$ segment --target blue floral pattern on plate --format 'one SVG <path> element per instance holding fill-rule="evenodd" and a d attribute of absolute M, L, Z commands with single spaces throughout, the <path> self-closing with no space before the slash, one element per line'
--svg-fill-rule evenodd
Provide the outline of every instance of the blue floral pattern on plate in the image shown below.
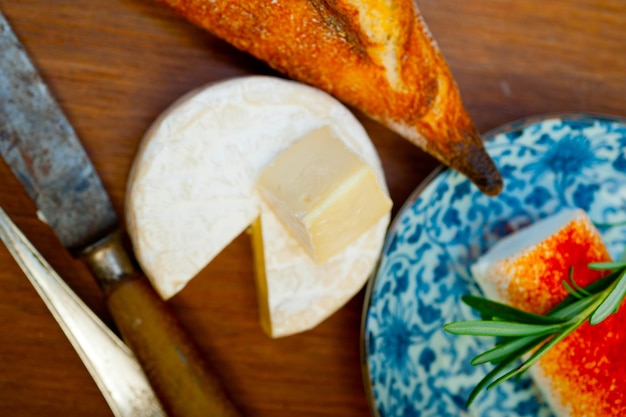
<path fill-rule="evenodd" d="M 465 409 L 465 400 L 473 388 L 489 369 L 485 366 L 472 367 L 470 359 L 493 343 L 487 338 L 459 337 L 445 333 L 441 327 L 448 322 L 477 318 L 476 314 L 459 300 L 462 295 L 481 293 L 469 274 L 469 265 L 500 238 L 518 229 L 567 207 L 584 208 L 596 224 L 626 221 L 626 122 L 622 119 L 584 115 L 561 115 L 533 118 L 510 124 L 485 135 L 486 147 L 504 177 L 504 190 L 496 197 L 486 197 L 463 176 L 452 170 L 438 170 L 416 190 L 398 214 L 390 229 L 376 274 L 368 287 L 363 324 L 363 356 L 366 385 L 374 414 L 380 417 L 474 416 L 551 417 L 552 413 L 527 376 L 516 382 L 508 382 L 481 394 L 469 410 Z M 612 256 L 619 256 L 626 245 L 626 227 L 599 227 Z"/>

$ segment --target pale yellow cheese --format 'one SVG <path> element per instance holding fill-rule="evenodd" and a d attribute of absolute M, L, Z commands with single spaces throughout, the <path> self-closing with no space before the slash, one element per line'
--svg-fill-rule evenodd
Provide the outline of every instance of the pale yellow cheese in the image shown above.
<path fill-rule="evenodd" d="M 280 220 L 313 259 L 321 263 L 335 255 L 368 230 L 391 209 L 392 202 L 381 189 L 375 174 L 371 167 L 345 146 L 343 142 L 335 136 L 327 125 L 309 133 L 283 152 L 261 172 L 258 183 L 261 194 Z"/>
<path fill-rule="evenodd" d="M 390 214 L 385 215 L 371 228 L 335 256 L 321 264 L 314 261 L 278 219 L 273 211 L 261 200 L 260 215 L 251 228 L 260 321 L 265 333 L 274 338 L 283 337 L 313 328 L 340 308 L 362 288 L 376 264 L 381 248 L 382 240 L 389 222 Z"/>
<path fill-rule="evenodd" d="M 360 237 L 326 262 L 316 263 L 304 250 L 261 197 L 257 185 L 258 178 L 265 167 L 307 134 L 325 126 L 348 148 L 371 167 L 383 191 L 387 195 L 384 172 L 376 150 L 358 119 L 338 101 L 320 90 L 295 82 L 274 77 L 252 76 L 230 79 L 200 88 L 181 98 L 156 120 L 143 138 L 129 177 L 126 207 L 127 226 L 138 260 L 157 292 L 166 300 L 177 293 L 234 239 L 251 225 L 255 224 L 254 252 L 258 282 L 260 315 L 265 331 L 273 337 L 288 336 L 314 327 L 342 306 L 362 288 L 376 265 L 384 240 L 390 217 L 389 212 Z"/>

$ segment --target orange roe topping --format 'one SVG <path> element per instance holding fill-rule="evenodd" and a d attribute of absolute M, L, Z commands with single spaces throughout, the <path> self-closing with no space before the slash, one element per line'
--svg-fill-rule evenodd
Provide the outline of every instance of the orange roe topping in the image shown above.
<path fill-rule="evenodd" d="M 538 364 L 537 375 L 550 381 L 552 394 L 568 409 L 572 417 L 611 416 L 626 416 L 626 379 L 623 374 L 626 370 L 626 308 L 621 308 L 617 314 L 613 315 L 594 327 L 586 323 L 542 357 Z M 509 275 L 514 277 L 510 282 L 507 297 L 511 305 L 535 313 L 544 314 L 568 295 L 561 281 L 568 279 L 570 266 L 574 266 L 574 280 L 583 287 L 605 275 L 607 271 L 593 271 L 586 267 L 590 262 L 611 260 L 598 233 L 582 220 L 576 220 L 514 261 L 505 261 L 502 266 Z"/>
<path fill-rule="evenodd" d="M 590 230 L 588 226 L 583 220 L 578 219 L 571 222 L 557 233 L 536 245 L 533 249 L 522 254 L 514 260 L 504 261 L 500 267 L 502 271 L 499 276 L 512 276 L 507 289 L 506 298 L 509 304 L 524 310 L 539 314 L 545 314 L 569 294 L 561 282 L 569 279 L 570 267 L 574 267 L 574 279 L 577 284 L 584 287 L 605 275 L 606 271 L 593 271 L 588 269 L 587 265 L 591 262 L 610 260 L 610 256 L 596 231 Z"/>
<path fill-rule="evenodd" d="M 617 314 L 610 316 L 603 322 L 595 326 L 585 324 L 540 359 L 537 372 L 544 375 L 550 379 L 553 392 L 560 401 L 571 409 L 570 415 L 574 417 L 609 416 L 626 416 L 626 380 L 623 374 L 626 369 L 626 353 L 624 352 L 626 332 L 626 311 L 623 307 Z"/>

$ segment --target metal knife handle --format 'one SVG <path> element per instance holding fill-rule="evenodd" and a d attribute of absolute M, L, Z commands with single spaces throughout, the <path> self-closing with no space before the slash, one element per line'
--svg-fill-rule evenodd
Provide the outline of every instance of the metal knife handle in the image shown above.
<path fill-rule="evenodd" d="M 191 340 L 171 313 L 164 302 L 156 293 L 148 281 L 139 271 L 125 246 L 124 236 L 119 230 L 84 251 L 82 256 L 103 287 L 110 312 L 124 340 L 136 355 L 165 409 L 171 417 L 236 417 L 240 415 L 225 393 L 218 380 L 211 372 Z"/>
<path fill-rule="evenodd" d="M 121 341 L 74 293 L 43 258 L 10 219 L 2 208 L 0 208 L 0 239 L 4 242 L 8 249 L 37 291 L 75 349 L 101 391 L 115 416 L 120 417 L 164 417 L 165 415 L 143 371 L 130 351 Z"/>

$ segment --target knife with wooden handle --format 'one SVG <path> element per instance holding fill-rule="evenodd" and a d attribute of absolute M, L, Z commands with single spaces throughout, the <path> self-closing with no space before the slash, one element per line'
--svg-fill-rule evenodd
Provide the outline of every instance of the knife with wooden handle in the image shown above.
<path fill-rule="evenodd" d="M 137 358 L 168 415 L 175 417 L 205 416 L 232 417 L 240 415 L 191 340 L 136 266 L 132 253 L 129 249 L 115 213 L 100 180 L 73 129 L 3 16 L 0 12 L 0 153 L 36 204 L 39 214 L 54 231 L 62 243 L 72 254 L 85 260 L 104 292 L 108 307 L 122 337 Z"/>
<path fill-rule="evenodd" d="M 162 417 L 166 416 L 142 369 L 129 349 L 78 297 L 37 251 L 11 220 L 1 207 L 0 210 L 0 238 L 23 271 L 52 314 L 83 362 L 105 398 L 115 417 Z"/>

